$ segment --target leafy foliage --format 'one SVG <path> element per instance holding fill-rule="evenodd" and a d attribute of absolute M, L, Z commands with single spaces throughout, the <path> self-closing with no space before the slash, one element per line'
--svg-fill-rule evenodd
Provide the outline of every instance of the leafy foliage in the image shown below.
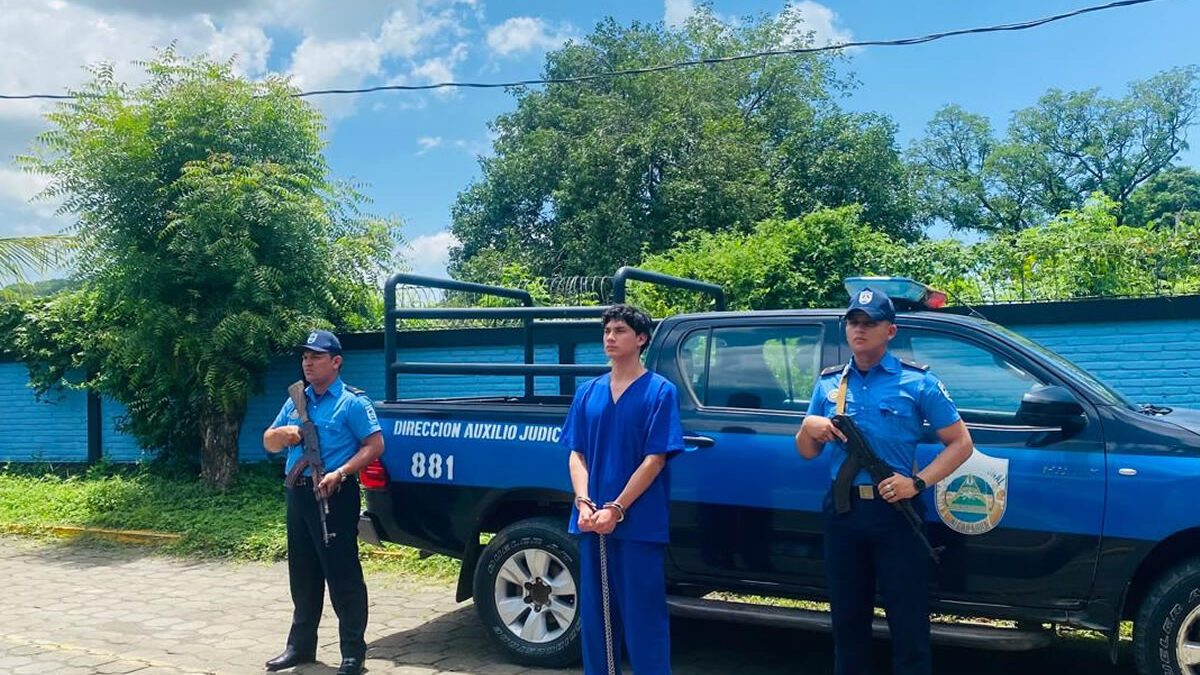
<path fill-rule="evenodd" d="M 0 276 L 20 282 L 25 282 L 27 272 L 44 272 L 57 266 L 66 264 L 74 250 L 75 242 L 73 237 L 66 235 L 43 235 L 23 237 L 0 237 Z"/>
<path fill-rule="evenodd" d="M 1171 229 L 1153 229 L 1116 225 L 1117 204 L 1098 192 L 1079 210 L 1067 211 L 1046 224 L 969 245 L 953 240 L 903 242 L 862 224 L 859 210 L 851 207 L 819 211 L 800 219 L 763 221 L 750 233 L 702 233 L 646 260 L 645 266 L 661 272 L 718 283 L 726 289 L 732 309 L 778 309 L 842 305 L 847 301 L 841 280 L 856 275 L 893 275 L 914 278 L 951 293 L 954 301 L 971 303 L 1063 299 L 1084 297 L 1200 293 L 1200 218 Z M 708 309 L 708 303 L 692 294 L 639 284 L 632 289 L 634 300 L 657 316 Z"/>
<path fill-rule="evenodd" d="M 481 160 L 482 178 L 461 192 L 452 211 L 452 230 L 461 244 L 451 254 L 451 273 L 460 278 L 484 281 L 493 256 L 526 267 L 538 276 L 601 275 L 669 247 L 683 232 L 750 231 L 756 222 L 773 217 L 793 218 L 820 206 L 861 204 L 870 222 L 903 237 L 915 235 L 905 169 L 894 142 L 895 126 L 883 116 L 841 112 L 832 99 L 850 85 L 836 75 L 829 55 L 798 55 L 683 69 L 532 90 L 517 88 L 517 109 L 494 120 L 495 156 Z M 697 58 L 727 56 L 785 44 L 805 44 L 812 40 L 799 9 L 726 26 L 706 7 L 700 7 L 682 30 L 637 23 L 627 27 L 605 20 L 587 38 L 547 54 L 544 76 L 554 79 Z"/>
<path fill-rule="evenodd" d="M 28 168 L 53 178 L 46 194 L 63 198 L 63 210 L 77 216 L 79 290 L 7 311 L 7 324 L 17 335 L 15 351 L 29 364 L 34 385 L 43 393 L 59 385 L 70 372 L 82 371 L 82 385 L 120 401 L 129 411 L 127 426 L 143 446 L 190 458 L 201 447 L 203 473 L 210 484 L 228 485 L 236 466 L 236 440 L 248 397 L 259 387 L 272 355 L 286 351 L 314 326 L 367 328 L 378 309 L 376 278 L 391 265 L 399 234 L 395 223 L 367 218 L 358 212 L 359 195 L 330 181 L 322 153 L 323 119 L 280 78 L 254 84 L 233 76 L 229 64 L 180 59 L 170 48 L 144 66 L 149 81 L 133 89 L 113 79 L 111 68 L 100 66 L 76 98 L 47 115 L 54 128 L 39 138 L 32 154 L 21 159 Z"/>
<path fill-rule="evenodd" d="M 1011 235 L 999 236 L 971 247 L 970 255 L 975 261 L 961 290 L 966 299 L 998 301 L 1153 295 L 1157 294 L 1176 295 L 1200 292 L 1200 219 L 1194 219 L 1174 229 L 1149 229 L 1118 224 L 1119 204 L 1098 192 L 1079 209 L 1065 212 L 1045 225 Z"/>
<path fill-rule="evenodd" d="M 819 211 L 799 219 L 788 220 L 772 219 L 757 224 L 751 233 L 700 233 L 665 252 L 647 258 L 643 267 L 668 274 L 716 283 L 725 289 L 731 309 L 773 309 L 836 305 L 843 302 L 842 278 L 849 276 L 876 272 L 886 250 L 897 246 L 894 240 L 860 222 L 861 209 L 853 206 Z M 693 293 L 640 284 L 631 287 L 631 299 L 655 316 L 710 308 L 709 301 Z"/>
<path fill-rule="evenodd" d="M 7 301 L 15 301 L 25 298 L 49 296 L 64 290 L 68 290 L 77 286 L 78 284 L 69 279 L 63 278 L 49 279 L 33 282 L 15 282 L 0 289 L 0 300 Z"/>
<path fill-rule="evenodd" d="M 1173 227 L 1182 221 L 1200 219 L 1200 172 L 1190 167 L 1182 166 L 1173 166 L 1152 177 L 1140 186 L 1131 196 L 1125 210 L 1125 222 L 1136 225 Z"/>
<path fill-rule="evenodd" d="M 1125 223 L 1125 209 L 1137 187 L 1167 167 L 1187 146 L 1186 135 L 1200 109 L 1200 85 L 1196 66 L 1168 70 L 1144 81 L 1133 83 L 1123 99 L 1104 98 L 1094 89 L 1079 92 L 1049 91 L 1034 106 L 1015 112 L 1004 140 L 997 137 L 987 119 L 951 105 L 940 110 L 927 127 L 925 137 L 913 143 L 908 153 L 926 216 L 945 220 L 956 228 L 995 232 L 1015 232 L 1040 223 L 1066 209 L 1080 208 L 1091 193 L 1100 192 L 1117 204 L 1117 224 Z"/>

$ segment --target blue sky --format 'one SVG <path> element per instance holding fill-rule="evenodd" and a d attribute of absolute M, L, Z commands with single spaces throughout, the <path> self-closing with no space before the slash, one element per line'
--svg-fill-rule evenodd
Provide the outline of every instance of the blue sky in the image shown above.
<path fill-rule="evenodd" d="M 678 22 L 693 9 L 689 0 L 594 2 L 486 2 L 482 0 L 365 0 L 341 3 L 312 0 L 193 0 L 170 3 L 143 0 L 0 2 L 0 92 L 57 92 L 84 79 L 83 64 L 107 59 L 132 78 L 137 73 L 128 63 L 175 39 L 184 52 L 205 52 L 221 58 L 237 53 L 241 70 L 252 78 L 272 72 L 288 73 L 303 88 L 430 82 L 450 79 L 499 81 L 539 75 L 546 51 L 585 34 L 606 15 L 620 22 Z M 988 116 L 1001 128 L 1013 110 L 1032 105 L 1048 88 L 1077 89 L 1100 87 L 1107 95 L 1122 95 L 1128 83 L 1176 66 L 1200 63 L 1195 27 L 1200 25 L 1200 1 L 1161 0 L 1148 4 L 1087 15 L 1022 32 L 957 37 L 919 46 L 857 49 L 845 66 L 861 84 L 842 104 L 849 109 L 887 113 L 898 123 L 901 147 L 907 147 L 938 108 L 950 102 Z M 458 90 L 439 93 L 388 92 L 361 96 L 312 99 L 329 117 L 327 156 L 336 175 L 364 183 L 374 212 L 403 219 L 414 270 L 435 274 L 443 272 L 451 206 L 458 192 L 479 176 L 477 156 L 491 151 L 487 122 L 515 105 L 502 90 Z M 856 0 L 796 3 L 820 41 L 906 37 L 959 28 L 1025 20 L 1093 4 L 1087 0 Z M 48 203 L 28 203 L 45 179 L 19 173 L 10 162 L 44 126 L 39 117 L 45 105 L 0 102 L 0 236 L 58 231 L 70 223 Z M 715 0 L 714 11 L 730 20 L 758 12 L 779 13 L 783 2 Z M 1186 152 L 1182 162 L 1200 166 L 1200 148 Z"/>

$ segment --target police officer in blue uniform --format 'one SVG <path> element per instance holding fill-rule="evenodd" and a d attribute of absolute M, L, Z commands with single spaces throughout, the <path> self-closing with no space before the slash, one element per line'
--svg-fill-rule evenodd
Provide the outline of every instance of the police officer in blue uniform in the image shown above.
<path fill-rule="evenodd" d="M 866 288 L 854 295 L 845 316 L 845 335 L 853 356 L 849 363 L 824 370 L 813 389 L 810 407 L 795 440 L 800 456 L 811 460 L 824 452 L 829 454 L 831 491 L 824 500 L 825 566 L 828 575 L 834 638 L 836 675 L 865 675 L 870 672 L 871 627 L 877 581 L 890 629 L 894 675 L 928 675 L 931 671 L 928 598 L 929 558 L 923 543 L 892 503 L 908 498 L 919 512 L 924 512 L 918 495 L 953 472 L 973 451 L 971 438 L 944 386 L 926 367 L 901 360 L 887 350 L 897 332 L 893 302 L 883 292 Z M 830 420 L 840 409 L 853 418 L 877 455 L 895 472 L 876 486 L 864 470 L 852 478 L 850 511 L 839 514 L 834 507 L 833 485 L 846 458 L 845 437 Z M 933 461 L 917 471 L 916 448 L 927 420 L 945 446 Z"/>
<path fill-rule="evenodd" d="M 370 400 L 362 392 L 344 384 L 339 376 L 342 360 L 340 340 L 327 330 L 314 330 L 302 346 L 302 367 L 308 386 L 305 390 L 308 415 L 318 430 L 323 464 L 327 473 L 318 487 L 328 498 L 327 527 L 333 539 L 328 547 L 324 543 L 312 478 L 308 471 L 287 493 L 287 534 L 290 589 L 294 608 L 292 624 L 284 652 L 264 664 L 271 672 L 316 660 L 318 626 L 324 602 L 324 587 L 328 584 L 331 601 L 339 622 L 341 660 L 338 675 L 356 675 L 361 672 L 366 654 L 367 592 L 358 556 L 357 527 L 360 510 L 360 495 L 356 475 L 382 454 L 384 448 L 380 426 Z M 273 453 L 288 450 L 286 470 L 290 471 L 303 455 L 297 409 L 289 398 L 263 437 L 264 448 Z"/>
<path fill-rule="evenodd" d="M 576 393 L 561 433 L 561 442 L 570 452 L 568 467 L 576 498 L 568 530 L 579 536 L 581 553 L 579 601 L 585 675 L 620 675 L 623 646 L 637 675 L 670 675 L 669 627 L 664 574 L 664 552 L 668 537 L 669 505 L 669 469 L 666 459 L 684 449 L 676 387 L 669 381 L 644 367 L 639 357 L 650 339 L 651 321 L 645 313 L 626 305 L 615 305 L 603 313 L 604 347 L 612 365 L 611 372 L 584 383 Z"/>

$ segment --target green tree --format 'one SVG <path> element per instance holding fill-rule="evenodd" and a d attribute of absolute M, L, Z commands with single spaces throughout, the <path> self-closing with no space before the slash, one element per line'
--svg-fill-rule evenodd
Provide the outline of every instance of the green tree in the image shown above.
<path fill-rule="evenodd" d="M 892 273 L 886 266 L 899 258 L 897 251 L 903 245 L 891 237 L 860 222 L 861 207 L 843 207 L 836 209 L 822 209 L 798 219 L 770 219 L 759 222 L 750 233 L 733 232 L 699 233 L 664 252 L 648 256 L 643 264 L 645 268 L 669 274 L 718 284 L 726 291 L 730 309 L 753 310 L 841 305 L 846 301 L 843 279 L 850 276 Z M 644 284 L 631 285 L 632 300 L 656 316 L 711 308 L 710 301 L 693 293 Z"/>
<path fill-rule="evenodd" d="M 161 448 L 171 456 L 194 457 L 198 448 L 204 481 L 213 486 L 228 486 L 236 472 L 237 440 L 248 397 L 259 390 L 272 356 L 288 351 L 312 326 L 359 327 L 375 308 L 376 278 L 391 265 L 398 238 L 398 224 L 360 215 L 357 195 L 331 183 L 323 155 L 323 118 L 281 78 L 256 84 L 234 76 L 228 63 L 181 59 L 169 48 L 144 65 L 148 81 L 134 88 L 115 80 L 110 68 L 101 66 L 74 99 L 47 115 L 53 126 L 22 160 L 28 168 L 51 176 L 47 194 L 64 199 L 64 210 L 78 218 L 80 288 L 5 314 L 36 387 L 45 392 L 74 372 L 86 373 L 80 384 L 123 403 L 129 411 L 127 427 L 145 448 Z"/>
<path fill-rule="evenodd" d="M 1186 133 L 1195 121 L 1200 99 L 1196 67 L 1176 68 L 1131 85 L 1127 95 L 1118 99 L 1102 97 L 1096 89 L 1079 92 L 1048 91 L 1035 106 L 1015 112 L 1005 138 L 998 138 L 987 119 L 951 105 L 940 110 L 927 126 L 925 136 L 913 143 L 908 153 L 924 215 L 943 220 L 957 229 L 1012 233 L 1039 224 L 1065 210 L 1081 208 L 1090 195 L 1099 191 L 1117 204 L 1117 224 L 1124 222 L 1124 210 L 1136 188 L 1165 168 L 1187 146 Z"/>
<path fill-rule="evenodd" d="M 1034 107 L 1016 112 L 1011 125 L 1011 136 L 1025 145 L 1041 149 L 1049 160 L 1062 168 L 1061 174 L 1078 196 L 1074 205 L 1079 206 L 1093 192 L 1101 192 L 1118 205 L 1117 224 L 1123 223 L 1123 210 L 1133 192 L 1139 185 L 1165 168 L 1187 147 L 1186 133 L 1195 120 L 1200 102 L 1197 66 L 1167 70 L 1147 80 L 1131 84 L 1125 97 L 1118 99 L 1101 97 L 1096 89 L 1079 92 L 1049 91 Z"/>
<path fill-rule="evenodd" d="M 1186 219 L 1189 215 L 1200 216 L 1200 171 L 1184 166 L 1174 166 L 1159 173 L 1138 187 L 1131 196 L 1125 210 L 1125 220 L 1128 224 L 1151 226 L 1156 225 L 1172 227 Z"/>
<path fill-rule="evenodd" d="M 494 119 L 495 155 L 481 160 L 482 177 L 462 192 L 452 210 L 452 230 L 461 244 L 451 252 L 451 273 L 480 280 L 471 261 L 494 250 L 506 261 L 522 264 L 540 276 L 611 274 L 620 264 L 635 264 L 647 254 L 668 249 L 682 233 L 730 230 L 748 232 L 761 219 L 796 216 L 816 207 L 862 202 L 875 221 L 900 234 L 913 235 L 911 203 L 903 194 L 905 169 L 895 146 L 893 124 L 878 115 L 850 115 L 837 109 L 832 97 L 849 86 L 833 70 L 833 56 L 799 55 L 765 58 L 534 89 L 516 88 L 517 110 Z M 701 58 L 722 57 L 811 40 L 798 9 L 726 26 L 703 5 L 680 31 L 636 22 L 627 28 L 606 20 L 583 40 L 547 54 L 544 77 L 559 78 Z"/>
<path fill-rule="evenodd" d="M 1178 229 L 1155 230 L 1118 224 L 1119 204 L 1098 191 L 1080 208 L 1066 211 L 1045 224 L 1013 235 L 1000 236 L 973 246 L 974 268 L 968 280 L 979 284 L 979 292 L 967 294 L 993 301 L 1068 299 L 1072 298 L 1191 293 L 1200 288 L 1200 263 L 1193 254 L 1200 243 L 1200 229 L 1195 222 L 1182 224 Z"/>

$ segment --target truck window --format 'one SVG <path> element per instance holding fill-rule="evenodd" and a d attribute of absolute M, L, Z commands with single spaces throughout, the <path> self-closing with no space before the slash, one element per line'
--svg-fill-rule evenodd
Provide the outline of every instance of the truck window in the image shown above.
<path fill-rule="evenodd" d="M 1015 416 L 1023 395 L 1035 385 L 1045 383 L 1004 357 L 977 344 L 951 335 L 906 328 L 901 330 L 893 341 L 892 351 L 898 356 L 929 365 L 931 370 L 945 385 L 965 421 L 1016 424 Z"/>
<path fill-rule="evenodd" d="M 691 333 L 681 344 L 678 359 L 683 379 L 697 402 L 704 406 L 749 409 L 765 409 L 804 412 L 819 368 L 821 327 L 816 325 L 782 325 L 770 326 L 717 328 Z"/>

